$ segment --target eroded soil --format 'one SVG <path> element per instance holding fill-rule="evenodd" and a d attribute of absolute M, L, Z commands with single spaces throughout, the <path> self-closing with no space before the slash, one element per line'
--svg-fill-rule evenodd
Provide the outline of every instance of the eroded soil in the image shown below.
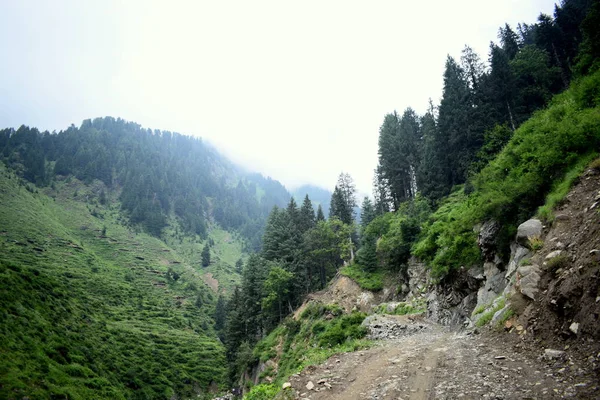
<path fill-rule="evenodd" d="M 518 335 L 481 335 L 466 331 L 454 332 L 438 325 L 404 317 L 388 316 L 370 323 L 380 326 L 386 324 L 391 333 L 374 347 L 364 351 L 333 356 L 324 364 L 307 368 L 300 374 L 292 376 L 289 381 L 292 385 L 292 396 L 296 398 L 345 400 L 360 399 L 509 399 L 600 398 L 598 383 L 591 371 L 577 365 L 577 361 L 570 359 L 567 352 L 553 358 L 545 355 L 544 349 L 532 349 L 525 347 Z M 398 324 L 407 328 L 394 329 Z"/>

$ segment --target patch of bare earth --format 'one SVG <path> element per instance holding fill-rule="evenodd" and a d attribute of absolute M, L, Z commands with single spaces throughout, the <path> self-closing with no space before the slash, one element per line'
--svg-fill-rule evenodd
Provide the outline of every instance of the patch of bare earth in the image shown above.
<path fill-rule="evenodd" d="M 556 359 L 545 358 L 543 350 L 531 350 L 524 347 L 521 340 L 514 335 L 477 335 L 465 331 L 453 332 L 444 327 L 413 319 L 400 320 L 396 317 L 377 317 L 373 325 L 386 325 L 390 333 L 388 338 L 378 341 L 378 345 L 365 351 L 335 355 L 322 365 L 308 367 L 302 373 L 291 376 L 289 380 L 294 398 L 346 400 L 359 399 L 526 399 L 589 398 L 589 394 L 598 382 L 579 380 L 562 375 Z"/>
<path fill-rule="evenodd" d="M 203 281 L 216 293 L 217 291 L 218 293 L 219 284 L 218 280 L 213 277 L 212 273 L 207 273 L 202 276 Z"/>

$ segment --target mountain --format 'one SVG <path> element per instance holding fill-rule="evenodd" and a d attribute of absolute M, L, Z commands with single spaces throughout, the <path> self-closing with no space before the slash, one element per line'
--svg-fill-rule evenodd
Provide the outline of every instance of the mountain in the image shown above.
<path fill-rule="evenodd" d="M 224 317 L 224 300 L 240 282 L 240 264 L 250 251 L 259 249 L 267 216 L 275 204 L 283 208 L 291 195 L 278 181 L 241 170 L 200 139 L 169 132 L 144 129 L 138 124 L 110 117 L 84 121 L 79 128 L 73 126 L 54 134 L 27 127 L 0 130 L 0 278 L 0 353 L 0 398 L 190 398 L 225 387 L 226 375 L 225 349 L 221 341 Z"/>
<path fill-rule="evenodd" d="M 139 124 L 109 117 L 83 121 L 79 128 L 72 126 L 58 133 L 40 132 L 36 129 L 23 126 L 16 130 L 6 129 L 0 131 L 0 145 L 4 162 L 26 180 L 40 186 L 52 185 L 59 177 L 73 176 L 86 183 L 96 180 L 103 182 L 107 189 L 117 194 L 120 205 L 129 222 L 158 238 L 167 226 L 177 226 L 183 233 L 205 237 L 209 222 L 214 222 L 224 229 L 238 231 L 245 240 L 245 247 L 254 250 L 260 249 L 260 238 L 266 218 L 274 205 L 284 206 L 291 195 L 279 182 L 254 174 L 244 172 L 200 139 L 166 131 L 144 129 Z"/>

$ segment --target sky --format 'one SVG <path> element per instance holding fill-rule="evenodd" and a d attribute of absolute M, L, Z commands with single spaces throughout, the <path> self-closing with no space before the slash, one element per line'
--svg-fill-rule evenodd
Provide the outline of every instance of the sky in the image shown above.
<path fill-rule="evenodd" d="M 442 91 L 444 63 L 448 54 L 458 59 L 466 43 L 486 61 L 490 41 L 496 41 L 498 28 L 505 23 L 534 22 L 541 11 L 552 15 L 555 1 L 542 0 L 368 1 L 283 1 L 149 1 L 85 0 L 67 1 L 0 0 L 0 127 L 34 126 L 42 130 L 59 131 L 88 118 L 111 116 L 134 121 L 145 127 L 203 137 L 238 164 L 281 181 L 289 190 L 307 182 L 332 190 L 341 171 L 351 174 L 360 193 L 371 193 L 373 172 L 377 164 L 377 139 L 385 114 L 411 107 L 421 114 L 426 111 L 429 97 L 438 105 Z"/>

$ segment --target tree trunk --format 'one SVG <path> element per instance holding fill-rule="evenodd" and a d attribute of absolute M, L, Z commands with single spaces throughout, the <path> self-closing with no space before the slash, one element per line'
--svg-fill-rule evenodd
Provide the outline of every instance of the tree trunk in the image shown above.
<path fill-rule="evenodd" d="M 507 99 L 506 103 L 507 109 L 509 116 L 509 120 L 510 118 L 511 126 L 513 131 L 513 133 L 516 129 L 514 121 L 512 111 L 508 101 Z"/>

